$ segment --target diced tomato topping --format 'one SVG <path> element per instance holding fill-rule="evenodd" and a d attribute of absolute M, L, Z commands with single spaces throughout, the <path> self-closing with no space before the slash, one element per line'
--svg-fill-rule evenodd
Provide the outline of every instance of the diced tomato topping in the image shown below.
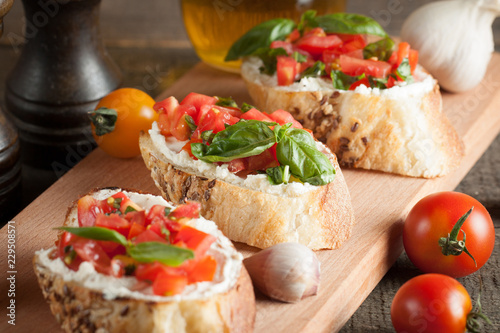
<path fill-rule="evenodd" d="M 328 36 L 327 35 L 323 29 L 319 27 L 317 27 L 305 31 L 304 33 L 304 37 L 311 36 L 324 37 Z"/>
<path fill-rule="evenodd" d="M 336 48 L 342 44 L 342 40 L 338 36 L 334 35 L 328 35 L 323 37 L 314 35 L 306 35 L 300 39 L 296 42 L 296 46 L 300 49 L 308 52 L 314 56 L 319 56 L 326 50 L 330 50 Z"/>
<path fill-rule="evenodd" d="M 355 90 L 358 86 L 363 85 L 367 86 L 365 87 L 370 87 L 369 81 L 367 77 L 364 78 L 353 83 L 349 88 L 349 90 Z"/>
<path fill-rule="evenodd" d="M 174 117 L 175 112 L 179 104 L 175 97 L 172 96 L 164 100 L 156 103 L 152 108 L 159 113 L 158 124 L 160 130 L 162 135 L 168 136 L 171 134 L 172 120 Z"/>
<path fill-rule="evenodd" d="M 95 240 L 85 239 L 79 239 L 72 244 L 73 248 L 81 259 L 89 262 L 93 265 L 97 272 L 104 274 L 111 275 L 110 267 L 111 261 L 109 257 L 99 244 Z"/>
<path fill-rule="evenodd" d="M 265 114 L 258 110 L 254 108 L 253 108 L 248 111 L 242 114 L 241 119 L 252 120 L 252 119 L 261 121 L 272 122 L 272 119 L 270 118 Z"/>
<path fill-rule="evenodd" d="M 247 163 L 245 158 L 238 158 L 228 162 L 228 171 L 232 172 L 233 173 L 237 173 L 247 168 Z"/>
<path fill-rule="evenodd" d="M 300 32 L 296 29 L 295 29 L 287 36 L 286 41 L 292 43 L 299 39 L 300 37 Z"/>
<path fill-rule="evenodd" d="M 248 164 L 247 169 L 250 172 L 258 171 L 259 170 L 264 171 L 268 168 L 275 167 L 279 165 L 278 161 L 277 161 L 275 153 L 272 152 L 270 148 L 258 155 L 247 157 Z"/>
<path fill-rule="evenodd" d="M 150 229 L 147 229 L 133 239 L 134 244 L 137 244 L 145 242 L 158 242 L 167 244 L 169 243 L 166 239 L 165 237 L 162 237 L 158 234 Z"/>
<path fill-rule="evenodd" d="M 154 294 L 162 296 L 169 296 L 181 293 L 184 289 L 188 283 L 187 277 L 184 275 L 175 275 L 171 273 L 160 272 L 154 281 L 152 287 Z"/>
<path fill-rule="evenodd" d="M 176 110 L 171 122 L 171 133 L 177 140 L 182 141 L 188 140 L 191 134 L 191 129 L 188 124 L 187 116 L 190 116 L 193 120 L 196 119 L 198 114 L 195 107 L 192 105 L 180 105 Z"/>
<path fill-rule="evenodd" d="M 77 209 L 78 221 L 80 227 L 89 227 L 95 225 L 96 216 L 100 213 L 108 213 L 112 211 L 113 207 L 109 206 L 105 201 L 100 201 L 96 199 L 89 195 L 79 198 L 77 205 Z"/>
<path fill-rule="evenodd" d="M 124 198 L 126 199 L 122 199 L 120 203 L 120 211 L 124 214 L 128 211 L 128 212 L 137 211 L 143 211 L 143 210 L 140 206 L 135 203 L 130 199 L 128 198 Z"/>
<path fill-rule="evenodd" d="M 217 101 L 217 98 L 205 95 L 192 92 L 191 92 L 181 101 L 180 105 L 190 105 L 195 107 L 198 112 L 199 112 L 202 106 L 205 105 L 215 105 Z"/>
<path fill-rule="evenodd" d="M 146 228 L 143 224 L 140 224 L 135 222 L 131 224 L 130 230 L 127 238 L 130 240 L 136 237 L 147 229 Z"/>
<path fill-rule="evenodd" d="M 405 42 L 401 42 L 398 46 L 397 57 L 397 65 L 399 66 L 405 58 L 408 58 L 410 53 L 410 47 L 409 43 Z"/>
<path fill-rule="evenodd" d="M 293 127 L 301 129 L 304 127 L 287 111 L 286 111 L 279 109 L 268 115 L 272 120 L 272 121 L 276 122 L 281 125 L 283 125 L 287 123 L 292 123 L 292 127 Z"/>
<path fill-rule="evenodd" d="M 144 210 L 139 210 L 141 211 L 132 211 L 125 214 L 124 217 L 131 225 L 135 223 L 140 225 L 145 226 L 146 215 Z"/>
<path fill-rule="evenodd" d="M 282 86 L 291 85 L 295 80 L 297 74 L 299 68 L 300 70 L 300 64 L 299 67 L 297 61 L 290 57 L 286 56 L 277 56 L 277 75 L 278 85 Z"/>
<path fill-rule="evenodd" d="M 361 34 L 340 34 L 338 33 L 334 35 L 336 35 L 342 40 L 344 44 L 346 43 L 355 42 L 359 45 L 362 45 L 358 48 L 363 48 L 367 45 L 365 36 Z"/>
<path fill-rule="evenodd" d="M 290 56 L 293 52 L 293 47 L 291 43 L 286 41 L 273 41 L 270 46 L 271 49 L 278 48 L 283 48 Z"/>
<path fill-rule="evenodd" d="M 146 221 L 145 226 L 147 226 L 152 223 L 158 220 L 161 221 L 166 221 L 168 220 L 165 208 L 165 206 L 161 205 L 155 205 L 150 208 L 150 209 L 146 217 Z"/>
<path fill-rule="evenodd" d="M 176 244 L 180 242 L 184 243 L 189 249 L 193 250 L 195 254 L 195 258 L 201 258 L 206 252 L 211 245 L 216 239 L 216 237 L 210 234 L 205 233 L 197 229 L 184 225 L 179 231 L 176 236 L 173 243 Z"/>
<path fill-rule="evenodd" d="M 135 277 L 139 280 L 146 280 L 151 282 L 155 281 L 158 275 L 163 272 L 175 274 L 180 274 L 184 271 L 181 269 L 172 267 L 168 267 L 158 262 L 151 263 L 139 263 L 136 268 L 135 273 Z"/>
<path fill-rule="evenodd" d="M 184 217 L 191 218 L 199 218 L 201 206 L 199 202 L 190 201 L 185 204 L 180 205 L 174 210 L 170 213 L 169 218 L 176 220 L 180 219 Z"/>
<path fill-rule="evenodd" d="M 396 81 L 393 76 L 389 76 L 386 86 L 388 87 L 386 88 L 390 88 L 394 86 Z"/>
<path fill-rule="evenodd" d="M 96 219 L 95 226 L 110 229 L 117 231 L 126 237 L 128 233 L 130 227 L 130 223 L 119 215 L 113 213 L 108 215 L 102 214 L 98 214 Z"/>
<path fill-rule="evenodd" d="M 418 63 L 418 51 L 416 50 L 410 49 L 409 54 L 409 62 L 411 69 L 411 70 L 412 75 L 415 70 Z"/>
<path fill-rule="evenodd" d="M 205 257 L 197 261 L 191 266 L 187 276 L 189 284 L 198 282 L 207 281 L 212 281 L 216 272 L 217 264 L 216 260 L 211 256 L 205 256 Z"/>
<path fill-rule="evenodd" d="M 391 69 L 391 65 L 386 62 L 380 61 L 359 59 L 350 57 L 345 55 L 340 55 L 339 59 L 342 72 L 349 75 L 356 76 L 363 74 L 370 75 L 379 78 L 385 77 L 389 74 Z"/>
<path fill-rule="evenodd" d="M 186 143 L 181 150 L 183 150 L 187 152 L 191 158 L 196 159 L 197 159 L 192 153 L 191 147 L 191 143 L 201 143 L 204 141 L 199 137 L 201 133 L 196 133 L 196 130 L 191 139 L 191 140 Z"/>

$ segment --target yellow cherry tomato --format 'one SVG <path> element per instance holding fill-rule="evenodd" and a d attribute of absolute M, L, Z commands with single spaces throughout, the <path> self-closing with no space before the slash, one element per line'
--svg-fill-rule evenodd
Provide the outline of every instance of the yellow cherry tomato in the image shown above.
<path fill-rule="evenodd" d="M 155 102 L 148 94 L 140 90 L 132 88 L 122 88 L 112 92 L 100 100 L 94 112 L 90 115 L 91 121 L 92 133 L 96 142 L 100 148 L 113 157 L 124 158 L 130 158 L 140 154 L 139 141 L 140 132 L 149 130 L 153 122 L 158 120 L 158 114 L 152 109 Z"/>

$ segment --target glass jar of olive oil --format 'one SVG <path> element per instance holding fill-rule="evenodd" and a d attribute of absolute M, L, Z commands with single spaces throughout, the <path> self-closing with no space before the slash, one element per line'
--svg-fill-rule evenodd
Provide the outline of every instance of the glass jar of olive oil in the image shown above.
<path fill-rule="evenodd" d="M 310 9 L 316 10 L 318 15 L 323 15 L 329 13 L 345 11 L 346 0 L 181 0 L 184 22 L 187 32 L 196 52 L 202 61 L 214 67 L 233 72 L 239 72 L 240 61 L 223 62 L 227 52 L 232 44 L 252 27 L 262 22 L 275 18 L 290 18 L 298 21 L 302 13 Z"/>

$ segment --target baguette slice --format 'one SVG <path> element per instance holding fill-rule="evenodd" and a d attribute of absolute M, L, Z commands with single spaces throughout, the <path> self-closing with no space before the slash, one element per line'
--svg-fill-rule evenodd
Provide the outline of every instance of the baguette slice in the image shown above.
<path fill-rule="evenodd" d="M 91 265 L 81 264 L 77 273 L 69 270 L 60 259 L 50 259 L 48 256 L 52 249 L 37 251 L 33 260 L 34 269 L 44 296 L 49 303 L 53 314 L 66 332 L 209 332 L 252 332 L 255 316 L 255 298 L 251 281 L 247 272 L 242 264 L 242 257 L 235 249 L 232 244 L 216 227 L 210 220 L 198 219 L 191 225 L 217 236 L 217 240 L 209 250 L 216 259 L 219 267 L 213 282 L 197 283 L 199 290 L 186 291 L 179 295 L 164 297 L 129 291 L 127 287 L 120 287 L 120 280 L 97 273 Z M 170 205 L 160 197 L 134 192 L 124 192 L 134 201 L 147 209 L 155 204 Z M 64 226 L 78 226 L 76 201 L 68 212 Z M 96 198 L 103 199 L 119 191 L 119 189 L 101 189 L 90 193 Z M 136 280 L 130 276 L 125 279 Z"/>
<path fill-rule="evenodd" d="M 140 147 L 144 161 L 156 185 L 161 191 L 164 198 L 175 203 L 183 203 L 186 199 L 200 202 L 202 216 L 215 222 L 221 231 L 231 240 L 245 243 L 260 248 L 266 248 L 279 243 L 288 242 L 297 242 L 305 245 L 314 250 L 339 248 L 350 236 L 354 222 L 354 217 L 349 192 L 336 158 L 325 146 L 321 144 L 335 169 L 336 173 L 334 181 L 324 186 L 314 186 L 307 184 L 270 185 L 265 175 L 260 177 L 261 182 L 255 185 L 256 176 L 249 176 L 242 186 L 243 179 L 228 172 L 229 179 L 223 177 L 225 169 L 199 161 L 193 161 L 183 150 L 180 154 L 185 154 L 188 165 L 180 165 L 172 160 L 178 155 L 167 148 L 164 137 L 158 138 L 157 126 L 148 133 L 143 133 L 140 138 Z M 212 167 L 218 169 L 211 173 L 196 169 L 194 165 L 204 168 Z M 245 186 L 249 181 L 251 186 Z M 291 190 L 298 187 L 296 191 Z"/>
<path fill-rule="evenodd" d="M 341 166 L 376 170 L 409 176 L 429 178 L 446 175 L 459 166 L 464 150 L 462 141 L 442 111 L 442 100 L 437 82 L 419 66 L 415 75 L 417 82 L 384 90 L 368 88 L 362 85 L 353 91 L 335 90 L 330 81 L 319 78 L 305 79 L 290 86 L 276 86 L 276 78 L 260 73 L 261 61 L 256 58 L 248 58 L 242 63 L 241 74 L 256 106 L 262 110 L 270 110 L 283 109 L 288 111 L 307 128 L 312 129 L 317 139 L 325 143 L 338 157 Z"/>

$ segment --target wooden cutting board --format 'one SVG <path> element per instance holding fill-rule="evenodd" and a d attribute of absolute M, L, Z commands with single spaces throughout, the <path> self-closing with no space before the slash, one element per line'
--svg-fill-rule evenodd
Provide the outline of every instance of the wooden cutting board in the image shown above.
<path fill-rule="evenodd" d="M 318 296 L 308 298 L 296 304 L 286 304 L 272 301 L 257 293 L 257 314 L 255 332 L 337 332 L 355 311 L 384 275 L 402 252 L 401 230 L 406 214 L 419 199 L 431 192 L 454 189 L 483 153 L 500 130 L 500 54 L 494 54 L 483 82 L 474 90 L 461 94 L 443 94 L 444 110 L 466 144 L 466 155 L 458 169 L 448 176 L 430 180 L 412 178 L 377 172 L 360 170 L 343 170 L 351 195 L 357 223 L 354 228 L 352 237 L 339 250 L 321 251 L 317 253 L 321 263 L 321 286 Z M 39 332 L 59 332 L 59 327 L 43 298 L 32 269 L 31 260 L 35 250 L 52 246 L 57 234 L 51 229 L 62 224 L 68 206 L 80 195 L 96 187 L 115 186 L 138 189 L 159 193 L 140 157 L 124 160 L 112 158 L 97 149 L 62 177 L 15 218 L 16 244 L 15 286 L 16 326 L 9 325 L 5 319 L 9 284 L 5 277 L 0 280 L 2 295 L 2 319 L 0 323 L 0 331 Z M 251 101 L 241 80 L 237 75 L 222 73 L 200 63 L 157 99 L 173 95 L 180 99 L 192 91 L 213 95 L 231 96 L 239 102 Z M 0 264 L 3 273 L 7 271 L 7 251 L 3 249 Z M 0 231 L 1 246 L 6 250 L 7 238 L 7 226 Z M 236 244 L 245 256 L 257 250 L 241 244 Z M 78 152 L 68 153 L 68 164 L 73 163 Z"/>

